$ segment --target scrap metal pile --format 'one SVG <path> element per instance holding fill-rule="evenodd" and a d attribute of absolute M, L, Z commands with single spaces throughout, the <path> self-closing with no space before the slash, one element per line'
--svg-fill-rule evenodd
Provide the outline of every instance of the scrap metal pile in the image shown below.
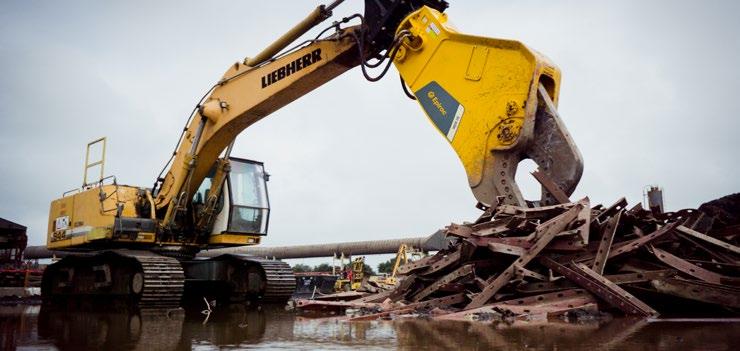
<path fill-rule="evenodd" d="M 446 228 L 447 237 L 452 238 L 450 247 L 433 255 L 400 267 L 399 272 L 405 276 L 394 289 L 364 296 L 350 301 L 312 300 L 297 300 L 294 305 L 301 311 L 355 312 L 349 320 L 367 320 L 421 315 L 439 319 L 480 320 L 484 321 L 546 319 L 555 317 L 599 314 L 606 311 L 648 318 L 663 313 L 673 313 L 687 307 L 714 308 L 735 316 L 740 309 L 740 247 L 736 246 L 740 238 L 736 229 L 708 233 L 714 219 L 700 211 L 687 210 L 671 213 L 659 213 L 643 209 L 640 204 L 629 209 L 624 198 L 608 207 L 590 205 L 587 197 L 577 202 L 534 208 L 500 205 L 488 208 L 475 223 L 453 224 Z"/>

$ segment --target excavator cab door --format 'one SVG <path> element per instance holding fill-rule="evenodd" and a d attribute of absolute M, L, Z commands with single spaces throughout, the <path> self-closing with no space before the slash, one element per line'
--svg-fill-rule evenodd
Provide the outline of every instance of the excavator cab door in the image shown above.
<path fill-rule="evenodd" d="M 232 233 L 240 233 L 266 235 L 269 221 L 269 202 L 266 183 L 268 177 L 261 162 L 229 157 L 231 167 L 224 193 L 229 195 L 228 208 L 228 225 L 226 231 Z"/>
<path fill-rule="evenodd" d="M 266 235 L 268 229 L 270 208 L 266 183 L 268 176 L 264 169 L 263 163 L 245 159 L 229 157 L 230 169 L 222 191 L 223 205 L 214 223 L 212 235 L 229 234 Z"/>

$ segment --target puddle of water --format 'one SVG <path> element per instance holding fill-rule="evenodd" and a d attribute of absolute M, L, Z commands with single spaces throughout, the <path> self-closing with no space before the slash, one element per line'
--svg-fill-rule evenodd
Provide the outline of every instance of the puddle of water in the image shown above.
<path fill-rule="evenodd" d="M 100 349 L 109 350 L 192 350 L 240 349 L 333 350 L 360 348 L 364 350 L 400 349 L 405 350 L 523 350 L 659 350 L 740 350 L 740 322 L 721 323 L 709 320 L 662 322 L 649 323 L 645 321 L 618 318 L 602 324 L 524 324 L 511 326 L 461 322 L 450 322 L 419 320 L 362 322 L 350 323 L 334 319 L 308 319 L 284 310 L 281 306 L 265 306 L 258 309 L 235 305 L 214 310 L 204 325 L 205 316 L 198 311 L 168 313 L 125 309 L 120 311 L 101 312 L 99 308 L 71 309 L 50 309 L 37 306 L 0 306 L 0 347 L 5 350 L 19 349 L 72 350 Z"/>

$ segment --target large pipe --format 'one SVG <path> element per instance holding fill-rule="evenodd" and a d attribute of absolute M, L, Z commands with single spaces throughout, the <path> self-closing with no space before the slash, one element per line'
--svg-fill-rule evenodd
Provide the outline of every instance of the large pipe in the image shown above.
<path fill-rule="evenodd" d="M 331 257 L 335 255 L 360 255 L 389 254 L 396 253 L 402 243 L 426 251 L 437 251 L 445 248 L 447 243 L 441 230 L 427 237 L 414 237 L 410 238 L 364 241 L 309 245 L 266 247 L 247 246 L 208 250 L 198 253 L 198 257 L 212 257 L 224 254 L 244 254 L 262 257 L 273 257 L 280 259 L 321 257 Z M 68 252 L 48 250 L 45 246 L 30 246 L 25 249 L 24 254 L 25 259 L 43 259 L 55 257 L 64 257 Z"/>
<path fill-rule="evenodd" d="M 309 245 L 286 246 L 276 247 L 237 247 L 202 251 L 197 255 L 204 257 L 212 257 L 224 254 L 245 254 L 263 257 L 273 257 L 277 259 L 324 257 L 331 257 L 335 255 L 366 255 L 396 253 L 400 245 L 405 244 L 413 247 L 422 249 L 427 237 L 415 237 L 415 238 L 381 240 Z"/>

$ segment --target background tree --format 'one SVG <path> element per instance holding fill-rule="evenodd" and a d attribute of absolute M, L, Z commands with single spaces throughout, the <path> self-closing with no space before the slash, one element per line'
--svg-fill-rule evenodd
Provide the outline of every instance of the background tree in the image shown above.
<path fill-rule="evenodd" d="M 373 275 L 375 275 L 376 274 L 372 267 L 370 265 L 363 263 L 363 271 L 366 276 Z"/>
<path fill-rule="evenodd" d="M 297 264 L 293 266 L 292 267 L 293 272 L 298 273 L 305 272 L 309 272 L 311 271 L 311 267 L 309 265 L 303 264 Z"/>
<path fill-rule="evenodd" d="M 313 271 L 318 272 L 332 272 L 332 267 L 330 264 L 326 263 L 323 263 L 318 265 L 313 268 Z"/>
<path fill-rule="evenodd" d="M 387 261 L 379 263 L 378 266 L 378 272 L 381 273 L 391 274 L 392 272 L 393 266 L 395 263 L 395 256 Z"/>

